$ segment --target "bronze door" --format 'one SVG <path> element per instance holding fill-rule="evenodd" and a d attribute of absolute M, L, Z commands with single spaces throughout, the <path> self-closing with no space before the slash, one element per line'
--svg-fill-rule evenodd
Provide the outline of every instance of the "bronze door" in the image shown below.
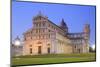
<path fill-rule="evenodd" d="M 38 54 L 41 54 L 41 46 L 38 46 Z"/>
<path fill-rule="evenodd" d="M 48 55 L 50 52 L 50 48 L 46 49 L 48 50 Z"/>

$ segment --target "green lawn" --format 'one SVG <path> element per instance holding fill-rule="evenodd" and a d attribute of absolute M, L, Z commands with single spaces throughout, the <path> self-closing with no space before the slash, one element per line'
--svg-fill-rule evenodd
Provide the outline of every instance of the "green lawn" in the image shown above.
<path fill-rule="evenodd" d="M 36 64 L 34 65 L 39 64 L 45 64 L 56 63 L 60 63 L 71 62 L 75 62 L 88 61 L 95 61 L 96 60 L 95 57 L 95 53 L 90 53 L 88 54 L 54 54 L 40 55 L 31 56 L 27 55 L 29 56 L 25 56 L 13 57 L 12 60 L 12 65 L 30 65 L 28 64 L 32 65 L 30 64 Z"/>

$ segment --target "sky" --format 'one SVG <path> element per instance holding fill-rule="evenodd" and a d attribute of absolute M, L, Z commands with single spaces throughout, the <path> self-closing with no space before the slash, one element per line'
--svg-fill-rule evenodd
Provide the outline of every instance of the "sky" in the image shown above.
<path fill-rule="evenodd" d="M 13 1 L 12 4 L 12 39 L 15 39 L 18 35 L 21 39 L 23 37 L 23 33 L 29 29 L 32 28 L 32 18 L 38 14 L 40 10 L 41 12 L 44 16 L 47 16 L 49 20 L 50 20 L 57 25 L 60 25 L 60 23 L 62 19 L 63 18 L 68 26 L 69 30 L 70 34 L 71 33 L 83 32 L 84 26 L 86 24 L 90 24 L 90 43 L 91 45 L 95 44 L 95 26 L 96 22 L 94 21 L 96 21 L 95 17 L 95 13 L 96 9 L 95 6 L 88 6 L 84 5 L 86 6 L 80 5 L 64 4 L 58 4 L 42 3 L 26 2 L 19 2 Z"/>

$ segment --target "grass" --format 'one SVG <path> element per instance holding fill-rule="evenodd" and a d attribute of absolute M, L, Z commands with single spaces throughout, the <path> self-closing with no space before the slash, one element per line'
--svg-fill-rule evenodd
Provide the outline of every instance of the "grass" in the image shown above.
<path fill-rule="evenodd" d="M 31 65 L 34 64 L 32 65 L 42 64 L 46 64 L 59 63 L 63 63 L 67 62 L 65 63 L 70 62 L 77 62 L 90 61 L 95 61 L 96 60 L 95 57 L 95 53 L 89 53 L 87 54 L 50 54 L 44 55 L 40 55 L 28 56 L 30 55 L 25 56 L 13 57 L 12 60 L 12 65 L 16 65 L 14 66 L 19 65 Z"/>

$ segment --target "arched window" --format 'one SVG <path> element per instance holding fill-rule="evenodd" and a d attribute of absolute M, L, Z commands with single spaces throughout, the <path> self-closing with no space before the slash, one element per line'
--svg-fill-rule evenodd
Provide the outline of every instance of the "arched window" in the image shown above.
<path fill-rule="evenodd" d="M 45 26 L 45 23 L 43 23 L 43 26 Z"/>
<path fill-rule="evenodd" d="M 36 23 L 36 27 L 38 27 L 38 23 Z"/>
<path fill-rule="evenodd" d="M 47 31 L 50 32 L 50 30 Z"/>
<path fill-rule="evenodd" d="M 32 35 L 31 38 L 32 40 Z"/>
<path fill-rule="evenodd" d="M 49 26 L 50 28 L 50 23 Z"/>
<path fill-rule="evenodd" d="M 29 45 L 29 47 L 32 47 L 32 45 Z"/>
<path fill-rule="evenodd" d="M 26 40 L 26 37 L 23 39 Z"/>
<path fill-rule="evenodd" d="M 37 44 L 42 44 L 42 42 L 38 41 Z"/>
<path fill-rule="evenodd" d="M 75 44 L 75 48 L 76 50 L 76 46 Z"/>
<path fill-rule="evenodd" d="M 36 33 L 38 33 L 38 29 L 36 29 Z"/>

